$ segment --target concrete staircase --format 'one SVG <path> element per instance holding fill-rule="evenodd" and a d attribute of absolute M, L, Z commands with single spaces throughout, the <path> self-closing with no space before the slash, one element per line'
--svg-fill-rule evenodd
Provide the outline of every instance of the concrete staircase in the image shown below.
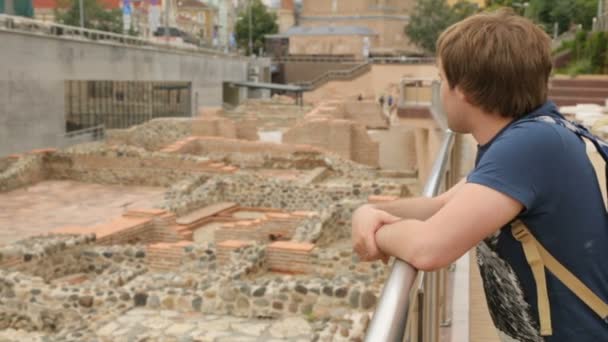
<path fill-rule="evenodd" d="M 559 78 L 550 80 L 549 93 L 549 99 L 553 100 L 558 106 L 572 106 L 578 104 L 592 104 L 605 105 L 608 98 L 608 77 L 606 78 L 597 78 L 592 79 L 588 78 L 562 79 Z"/>
<path fill-rule="evenodd" d="M 327 83 L 331 81 L 338 80 L 352 80 L 370 71 L 371 69 L 371 62 L 364 62 L 350 69 L 344 70 L 331 70 L 314 79 L 312 81 L 302 82 L 295 83 L 306 88 L 310 91 L 314 90 Z"/>

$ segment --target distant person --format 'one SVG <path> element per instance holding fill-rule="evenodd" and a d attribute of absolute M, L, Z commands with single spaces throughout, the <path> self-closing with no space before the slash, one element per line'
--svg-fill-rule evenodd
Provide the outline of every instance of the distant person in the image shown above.
<path fill-rule="evenodd" d="M 363 97 L 360 93 L 357 98 L 358 101 L 362 101 L 363 99 Z"/>
<path fill-rule="evenodd" d="M 389 95 L 387 100 L 387 104 L 390 110 L 390 107 L 391 109 L 393 103 L 393 99 L 392 95 Z"/>
<path fill-rule="evenodd" d="M 385 101 L 384 95 L 381 95 L 379 99 L 379 103 L 382 109 L 383 107 L 384 109 L 384 105 Z"/>
<path fill-rule="evenodd" d="M 538 342 L 608 342 L 608 217 L 596 173 L 586 153 L 585 139 L 592 140 L 601 156 L 608 162 L 608 146 L 580 126 L 566 121 L 555 104 L 547 99 L 548 83 L 552 68 L 551 38 L 531 21 L 506 9 L 474 15 L 447 28 L 437 41 L 437 64 L 441 81 L 440 96 L 449 128 L 457 133 L 472 134 L 478 149 L 474 168 L 468 176 L 448 191 L 434 198 L 414 197 L 385 203 L 364 205 L 353 212 L 352 223 L 353 248 L 362 260 L 386 260 L 390 255 L 403 260 L 420 270 L 431 271 L 448 266 L 474 247 L 490 313 L 501 341 Z"/>

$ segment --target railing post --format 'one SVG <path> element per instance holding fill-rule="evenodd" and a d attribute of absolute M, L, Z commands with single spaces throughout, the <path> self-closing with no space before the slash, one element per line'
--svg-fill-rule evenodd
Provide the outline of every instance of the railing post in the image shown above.
<path fill-rule="evenodd" d="M 424 290 L 425 295 L 423 305 L 424 310 L 423 321 L 423 330 L 424 334 L 423 338 L 423 342 L 438 342 L 439 330 L 439 292 L 438 271 L 425 273 Z"/>
<path fill-rule="evenodd" d="M 447 290 L 449 279 L 448 273 L 447 272 L 447 268 L 444 268 L 439 271 L 439 305 L 440 327 L 447 327 L 451 325 L 451 319 L 448 314 L 447 295 Z"/>

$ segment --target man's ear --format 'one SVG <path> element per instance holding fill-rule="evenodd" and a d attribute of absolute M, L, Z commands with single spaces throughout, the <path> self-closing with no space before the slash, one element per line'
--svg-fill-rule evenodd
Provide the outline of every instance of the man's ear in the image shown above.
<path fill-rule="evenodd" d="M 472 105 L 468 95 L 463 92 L 459 86 L 456 86 L 454 89 L 455 93 L 459 100 L 463 101 L 471 105 Z"/>

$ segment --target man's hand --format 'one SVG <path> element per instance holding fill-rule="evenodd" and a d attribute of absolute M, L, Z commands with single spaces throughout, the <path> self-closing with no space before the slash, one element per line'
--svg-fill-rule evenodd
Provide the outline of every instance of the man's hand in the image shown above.
<path fill-rule="evenodd" d="M 378 248 L 376 244 L 375 233 L 384 225 L 394 223 L 402 219 L 386 212 L 375 208 L 369 205 L 363 205 L 354 212 L 352 218 L 352 241 L 354 250 L 362 261 L 372 261 L 381 259 L 386 263 L 388 260 L 388 256 L 382 253 Z"/>

